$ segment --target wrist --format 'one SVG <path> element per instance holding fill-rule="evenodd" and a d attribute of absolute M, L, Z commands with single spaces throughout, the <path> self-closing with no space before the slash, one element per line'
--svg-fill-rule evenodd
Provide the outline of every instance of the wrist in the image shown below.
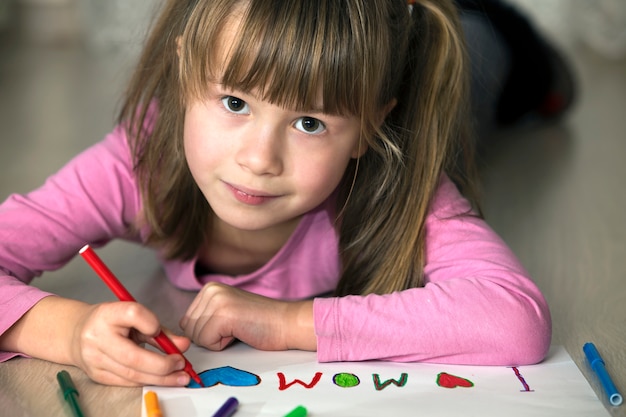
<path fill-rule="evenodd" d="M 81 316 L 90 306 L 82 302 L 63 298 L 58 296 L 49 296 L 40 300 L 17 321 L 2 337 L 0 345 L 3 350 L 18 352 L 33 357 L 59 363 L 76 365 L 72 349 L 73 335 L 78 322 Z"/>
<path fill-rule="evenodd" d="M 317 339 L 315 333 L 313 313 L 313 300 L 305 300 L 307 301 L 290 302 L 287 310 L 288 324 L 288 336 L 287 345 L 289 349 L 294 349 L 310 351 L 317 351 Z"/>

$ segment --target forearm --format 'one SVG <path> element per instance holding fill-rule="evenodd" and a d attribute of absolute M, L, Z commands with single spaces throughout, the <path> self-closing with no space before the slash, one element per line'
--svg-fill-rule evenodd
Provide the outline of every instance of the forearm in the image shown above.
<path fill-rule="evenodd" d="M 316 330 L 318 334 L 318 359 L 323 362 L 332 361 L 356 361 L 377 359 L 404 362 L 428 362 L 483 365 L 504 365 L 537 363 L 545 356 L 550 343 L 550 317 L 548 308 L 538 293 L 526 292 L 478 279 L 459 279 L 454 282 L 411 289 L 387 295 L 351 296 L 340 298 L 317 299 L 315 308 Z"/>
<path fill-rule="evenodd" d="M 72 352 L 72 344 L 75 339 L 74 334 L 78 323 L 92 306 L 82 302 L 55 296 L 48 296 L 38 302 L 4 333 L 0 337 L 0 350 L 4 351 L 17 352 L 33 357 L 59 363 L 76 365 Z"/>

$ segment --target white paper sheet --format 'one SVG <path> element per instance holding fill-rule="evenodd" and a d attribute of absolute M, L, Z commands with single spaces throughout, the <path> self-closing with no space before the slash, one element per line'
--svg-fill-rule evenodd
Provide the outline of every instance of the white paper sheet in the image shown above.
<path fill-rule="evenodd" d="M 552 348 L 546 360 L 538 365 L 514 367 L 461 366 L 414 363 L 366 362 L 318 363 L 314 353 L 297 351 L 279 352 L 262 352 L 241 344 L 237 344 L 222 352 L 212 352 L 194 346 L 185 354 L 198 373 L 208 380 L 221 381 L 212 387 L 195 389 L 183 388 L 145 387 L 144 392 L 151 390 L 157 393 L 164 417 L 209 417 L 232 395 L 241 403 L 235 417 L 269 416 L 282 417 L 298 405 L 306 407 L 310 417 L 326 416 L 357 417 L 380 416 L 461 416 L 550 417 L 554 416 L 583 417 L 609 415 L 565 349 L 558 346 Z M 457 376 L 461 385 L 450 389 L 442 385 Z M 145 404 L 142 403 L 142 416 L 146 417 Z"/>

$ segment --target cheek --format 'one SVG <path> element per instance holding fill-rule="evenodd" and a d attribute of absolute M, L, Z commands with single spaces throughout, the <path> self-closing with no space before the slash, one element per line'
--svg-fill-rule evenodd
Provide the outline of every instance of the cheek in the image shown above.
<path fill-rule="evenodd" d="M 198 129 L 194 129 L 193 122 L 186 118 L 184 127 L 183 140 L 183 145 L 185 157 L 192 173 L 195 177 L 195 169 L 200 163 L 199 156 L 203 154 L 200 148 L 201 143 L 196 133 Z"/>
<path fill-rule="evenodd" d="M 300 184 L 307 188 L 310 193 L 319 193 L 320 195 L 327 196 L 334 191 L 341 181 L 351 160 L 356 156 L 358 144 L 358 129 L 356 127 L 333 138 L 318 149 L 309 149 L 301 155 L 297 162 L 297 171 L 300 178 Z"/>
<path fill-rule="evenodd" d="M 216 138 L 212 136 L 214 129 L 209 128 L 209 121 L 202 117 L 198 117 L 192 109 L 185 117 L 183 139 L 185 157 L 194 177 L 201 173 L 213 167 L 222 157 L 223 150 L 221 149 L 222 143 Z"/>
<path fill-rule="evenodd" d="M 300 161 L 297 171 L 297 175 L 299 179 L 298 184 L 300 190 L 306 192 L 313 197 L 320 197 L 325 198 L 333 192 L 341 180 L 344 174 L 350 158 L 346 157 L 338 157 L 336 154 L 322 159 L 305 158 Z"/>

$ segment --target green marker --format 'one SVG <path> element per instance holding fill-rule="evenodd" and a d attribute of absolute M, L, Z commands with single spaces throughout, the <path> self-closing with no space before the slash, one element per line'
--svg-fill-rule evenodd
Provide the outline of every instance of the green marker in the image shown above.
<path fill-rule="evenodd" d="M 74 385 L 69 373 L 64 370 L 57 373 L 57 379 L 59 384 L 65 400 L 69 403 L 73 413 L 75 417 L 83 417 L 83 414 L 79 406 L 77 398 L 79 395 L 78 391 Z"/>
<path fill-rule="evenodd" d="M 307 409 L 300 405 L 287 414 L 283 417 L 306 417 L 307 413 Z"/>

